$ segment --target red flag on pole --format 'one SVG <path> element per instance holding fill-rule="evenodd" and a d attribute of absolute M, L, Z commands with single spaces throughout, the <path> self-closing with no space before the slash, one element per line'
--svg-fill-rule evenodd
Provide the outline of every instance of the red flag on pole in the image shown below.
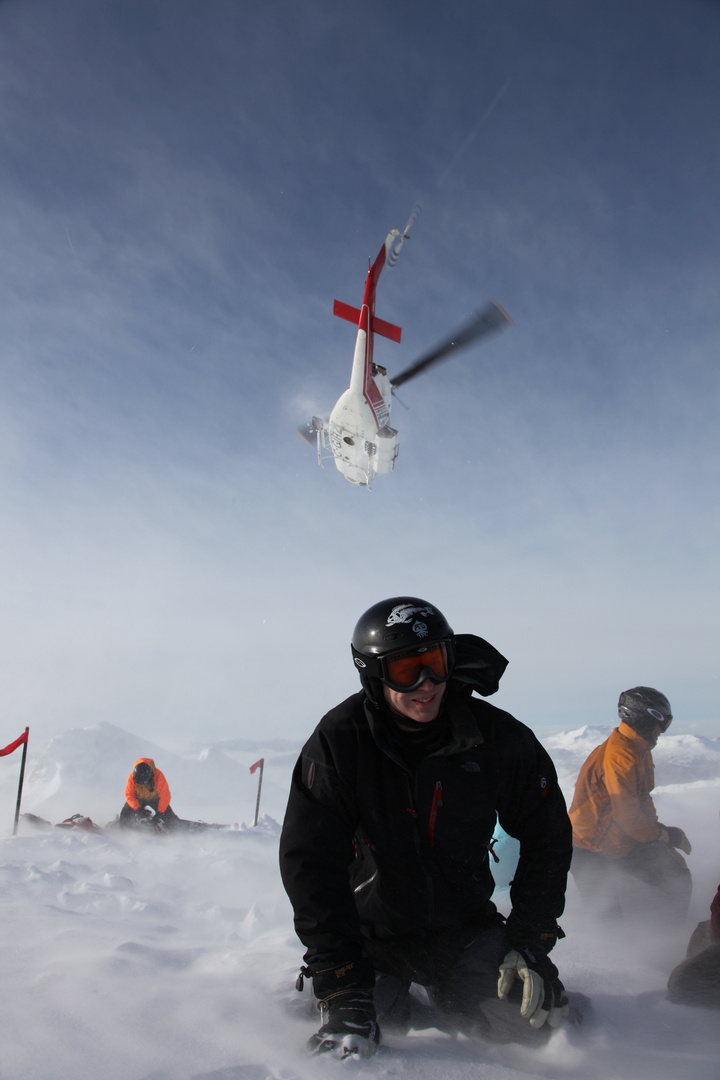
<path fill-rule="evenodd" d="M 249 768 L 252 775 L 259 767 L 260 773 L 258 783 L 258 789 L 257 794 L 254 825 L 257 826 L 258 822 L 260 800 L 264 767 L 264 758 L 261 758 Z"/>
<path fill-rule="evenodd" d="M 28 737 L 28 728 L 23 732 L 24 733 L 11 743 L 7 745 L 4 749 L 0 749 L 0 756 L 5 756 L 11 753 L 21 745 L 27 743 Z"/>
<path fill-rule="evenodd" d="M 24 733 L 3 749 L 0 749 L 0 756 L 5 756 L 10 754 L 21 745 L 23 745 L 23 749 L 21 761 L 19 782 L 13 830 L 13 837 L 17 832 L 18 822 L 19 818 L 25 770 L 29 731 L 29 727 L 26 727 Z"/>

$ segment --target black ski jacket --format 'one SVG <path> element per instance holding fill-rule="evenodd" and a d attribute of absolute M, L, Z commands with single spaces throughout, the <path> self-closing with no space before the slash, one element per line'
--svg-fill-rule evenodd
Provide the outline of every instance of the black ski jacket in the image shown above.
<path fill-rule="evenodd" d="M 392 940 L 409 936 L 421 940 L 442 929 L 485 924 L 495 910 L 489 852 L 496 823 L 520 842 L 520 857 L 510 892 L 513 910 L 507 926 L 531 941 L 548 934 L 552 944 L 564 898 L 572 848 L 571 827 L 552 761 L 529 728 L 509 714 L 454 687 L 450 681 L 442 707 L 448 730 L 446 743 L 411 770 L 400 754 L 398 738 L 390 738 L 393 722 L 388 710 L 374 706 L 362 690 L 326 714 L 304 747 L 294 771 L 280 845 L 281 876 L 295 913 L 295 929 L 306 950 L 305 959 L 311 970 L 363 959 L 363 941 L 370 937 Z"/>

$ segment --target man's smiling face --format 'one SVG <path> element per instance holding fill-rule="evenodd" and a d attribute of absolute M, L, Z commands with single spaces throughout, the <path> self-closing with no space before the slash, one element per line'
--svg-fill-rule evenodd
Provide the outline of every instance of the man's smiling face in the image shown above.
<path fill-rule="evenodd" d="M 423 723 L 433 721 L 437 717 L 445 690 L 446 683 L 437 684 L 427 677 L 416 689 L 406 692 L 398 692 L 384 684 L 383 689 L 385 699 L 392 711 L 417 723 Z"/>

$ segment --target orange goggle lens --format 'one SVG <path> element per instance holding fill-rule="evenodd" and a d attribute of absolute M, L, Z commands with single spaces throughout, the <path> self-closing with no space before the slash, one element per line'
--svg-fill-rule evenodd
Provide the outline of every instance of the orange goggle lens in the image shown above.
<path fill-rule="evenodd" d="M 384 676 L 383 681 L 393 689 L 402 691 L 415 689 L 427 677 L 434 677 L 440 682 L 447 680 L 449 673 L 448 655 L 445 643 L 441 642 L 426 647 L 416 648 L 384 658 Z"/>

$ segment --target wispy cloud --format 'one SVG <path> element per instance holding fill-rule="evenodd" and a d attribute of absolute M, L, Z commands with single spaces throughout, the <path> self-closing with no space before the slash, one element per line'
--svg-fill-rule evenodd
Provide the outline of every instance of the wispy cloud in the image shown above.
<path fill-rule="evenodd" d="M 356 685 L 346 646 L 357 615 L 377 598 L 405 591 L 429 596 L 459 628 L 489 636 L 512 659 L 502 694 L 531 723 L 601 722 L 623 682 L 659 681 L 680 714 L 709 724 L 716 699 L 717 639 L 709 600 L 716 576 L 717 399 L 717 172 L 720 138 L 703 103 L 717 99 L 717 16 L 710 5 L 641 4 L 644 20 L 619 3 L 591 10 L 557 0 L 532 11 L 520 3 L 435 9 L 370 3 L 369 34 L 358 36 L 353 14 L 323 5 L 272 5 L 242 12 L 233 4 L 88 5 L 79 1 L 63 7 L 0 6 L 4 144 L 1 164 L 2 419 L 0 441 L 3 547 L 0 684 L 13 723 L 37 722 L 46 732 L 78 719 L 129 722 L 129 713 L 159 732 L 214 724 L 216 736 L 261 721 L 279 734 L 304 728 Z M 328 411 L 349 380 L 353 329 L 332 317 L 332 300 L 358 303 L 367 266 L 390 226 L 401 226 L 419 194 L 426 205 L 396 270 L 381 279 L 377 312 L 404 327 L 403 344 L 377 343 L 381 360 L 397 371 L 492 296 L 505 305 L 516 323 L 506 334 L 409 386 L 393 408 L 401 446 L 396 471 L 369 493 L 350 488 L 330 463 L 322 472 L 293 428 L 313 411 Z"/>

